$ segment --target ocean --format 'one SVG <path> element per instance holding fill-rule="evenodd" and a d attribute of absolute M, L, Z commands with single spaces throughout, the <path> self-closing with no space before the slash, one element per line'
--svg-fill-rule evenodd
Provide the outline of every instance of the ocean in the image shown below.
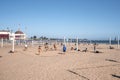
<path fill-rule="evenodd" d="M 109 40 L 90 40 L 92 41 L 88 40 L 86 41 L 79 41 L 79 43 L 86 43 L 84 42 L 88 43 L 92 43 L 103 44 L 109 44 Z M 118 41 L 112 40 L 111 39 L 111 44 L 118 44 Z M 120 41 L 119 40 L 119 42 L 120 42 Z"/>

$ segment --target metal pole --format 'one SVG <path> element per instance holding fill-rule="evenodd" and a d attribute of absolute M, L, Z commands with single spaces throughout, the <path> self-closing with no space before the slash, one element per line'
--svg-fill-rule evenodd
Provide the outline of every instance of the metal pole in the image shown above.
<path fill-rule="evenodd" d="M 12 51 L 14 54 L 14 45 L 15 35 L 13 33 L 12 38 L 13 36 L 12 45 Z"/>
<path fill-rule="evenodd" d="M 32 40 L 32 47 L 33 45 L 33 38 Z"/>
<path fill-rule="evenodd" d="M 3 47 L 3 37 L 1 40 L 1 47 Z"/>
<path fill-rule="evenodd" d="M 77 38 L 76 44 L 77 50 L 78 52 L 78 36 Z"/>
<path fill-rule="evenodd" d="M 119 48 L 119 35 L 118 37 L 118 50 Z"/>
<path fill-rule="evenodd" d="M 66 46 L 68 43 L 68 37 L 66 40 Z"/>
<path fill-rule="evenodd" d="M 12 48 L 12 52 L 14 52 L 14 38 L 13 40 L 12 44 L 13 42 Z"/>
<path fill-rule="evenodd" d="M 64 38 L 64 45 L 66 45 L 65 36 Z"/>
<path fill-rule="evenodd" d="M 109 44 L 111 47 L 111 36 L 109 39 Z"/>
<path fill-rule="evenodd" d="M 6 46 L 7 44 L 7 37 L 6 39 Z"/>

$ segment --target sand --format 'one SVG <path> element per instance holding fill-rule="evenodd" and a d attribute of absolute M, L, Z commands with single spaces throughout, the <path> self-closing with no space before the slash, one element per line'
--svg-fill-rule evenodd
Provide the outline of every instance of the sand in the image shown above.
<path fill-rule="evenodd" d="M 25 52 L 23 49 L 25 48 L 22 46 L 15 46 L 15 53 L 9 53 L 10 49 L 11 51 L 11 46 L 6 46 L 2 48 L 0 48 L 0 80 L 120 80 L 120 50 L 119 48 L 118 50 L 116 45 L 112 45 L 116 48 L 114 49 L 109 49 L 109 45 L 103 44 L 101 44 L 97 46 L 97 50 L 101 52 L 102 53 L 93 53 L 93 45 L 85 45 L 81 44 L 80 43 L 79 48 L 81 51 L 71 51 L 70 48 L 72 45 L 74 48 L 74 45 L 67 44 L 67 52 L 65 53 L 62 52 L 62 47 L 59 45 L 57 45 L 57 50 L 51 50 L 47 51 L 43 50 L 44 48 L 43 46 L 42 49 L 42 53 L 41 51 L 40 55 L 36 55 L 36 54 L 38 50 L 38 46 L 28 46 L 28 48 Z M 86 48 L 87 46 L 88 50 L 87 52 L 80 52 Z"/>

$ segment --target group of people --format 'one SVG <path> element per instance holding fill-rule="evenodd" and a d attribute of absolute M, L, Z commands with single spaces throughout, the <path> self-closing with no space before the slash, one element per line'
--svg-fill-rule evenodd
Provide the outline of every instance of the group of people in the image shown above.
<path fill-rule="evenodd" d="M 93 45 L 94 53 L 98 53 L 100 52 L 96 50 L 97 44 L 95 42 Z M 65 45 L 63 45 L 63 52 L 66 52 L 66 48 L 67 49 Z M 75 48 L 71 47 L 71 50 L 75 50 L 80 51 L 82 50 Z M 83 52 L 87 52 L 89 50 L 86 48 L 83 50 L 81 51 Z"/>
<path fill-rule="evenodd" d="M 97 53 L 98 51 L 96 49 L 97 44 L 95 42 L 93 45 L 94 53 Z M 82 50 L 75 48 L 71 47 L 71 50 L 75 50 L 80 51 Z M 83 52 L 87 52 L 89 50 L 86 48 L 83 50 L 81 51 Z"/>
<path fill-rule="evenodd" d="M 45 51 L 48 51 L 49 49 L 48 43 L 45 43 L 44 45 Z M 40 54 L 42 50 L 41 46 L 38 46 L 38 54 Z M 57 50 L 57 47 L 55 43 L 53 46 L 54 50 Z"/>
<path fill-rule="evenodd" d="M 48 51 L 49 49 L 48 43 L 45 43 L 44 46 L 45 50 Z M 63 43 L 62 47 L 63 45 L 63 52 L 66 52 L 67 50 L 66 44 L 65 46 Z M 42 50 L 41 46 L 38 46 L 38 53 L 39 55 L 42 51 Z M 71 47 L 71 50 L 75 50 L 80 51 L 82 50 L 76 48 Z M 96 43 L 93 44 L 94 48 L 94 52 L 96 53 Z M 54 51 L 55 50 L 57 50 L 57 48 L 56 44 L 53 44 Z M 25 45 L 25 47 L 24 51 L 26 51 L 28 47 L 26 43 Z M 81 51 L 83 52 L 87 52 L 87 48 L 86 48 L 83 50 Z"/>
<path fill-rule="evenodd" d="M 40 45 L 38 48 L 38 53 L 40 54 L 42 50 Z M 45 49 L 48 50 L 49 48 L 47 42 L 45 45 Z M 65 45 L 63 45 L 63 52 L 66 52 L 66 48 L 67 49 Z M 57 48 L 56 44 L 53 44 L 54 51 L 55 50 L 57 50 Z"/>

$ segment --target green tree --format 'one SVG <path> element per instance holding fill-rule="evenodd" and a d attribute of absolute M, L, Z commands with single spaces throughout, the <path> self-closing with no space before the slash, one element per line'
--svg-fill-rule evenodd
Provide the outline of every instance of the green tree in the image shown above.
<path fill-rule="evenodd" d="M 34 35 L 33 38 L 35 41 L 37 38 L 37 36 Z"/>

